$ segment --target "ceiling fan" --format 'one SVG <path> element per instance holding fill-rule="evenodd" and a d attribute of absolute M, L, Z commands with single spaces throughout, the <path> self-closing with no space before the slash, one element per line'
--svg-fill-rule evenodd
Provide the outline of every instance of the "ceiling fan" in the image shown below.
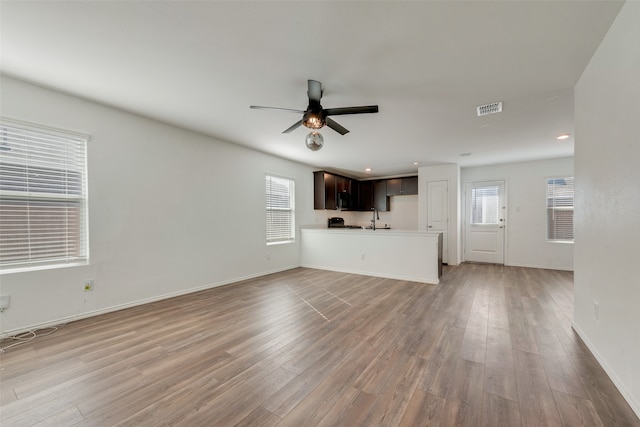
<path fill-rule="evenodd" d="M 307 146 L 314 151 L 319 150 L 322 146 L 322 136 L 316 131 L 326 125 L 342 135 L 346 134 L 350 131 L 328 116 L 370 113 L 378 113 L 378 105 L 334 108 L 324 109 L 320 103 L 322 97 L 323 91 L 321 82 L 313 80 L 308 80 L 308 89 L 307 93 L 309 101 L 308 106 L 306 110 L 300 110 L 272 107 L 250 105 L 250 109 L 261 109 L 285 111 L 301 114 L 303 118 L 282 132 L 288 134 L 302 125 L 313 130 L 307 137 Z M 309 139 L 315 139 L 316 145 L 310 145 Z M 314 147 L 319 143 L 319 147 L 315 148 Z"/>

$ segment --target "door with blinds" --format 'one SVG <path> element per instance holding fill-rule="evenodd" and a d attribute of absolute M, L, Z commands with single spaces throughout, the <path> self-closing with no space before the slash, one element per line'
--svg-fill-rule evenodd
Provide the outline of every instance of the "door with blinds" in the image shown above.
<path fill-rule="evenodd" d="M 493 181 L 489 182 L 475 182 L 466 184 L 465 212 L 465 238 L 464 253 L 466 261 L 500 264 L 504 264 L 504 245 L 506 210 L 504 190 L 505 186 L 504 181 Z"/>

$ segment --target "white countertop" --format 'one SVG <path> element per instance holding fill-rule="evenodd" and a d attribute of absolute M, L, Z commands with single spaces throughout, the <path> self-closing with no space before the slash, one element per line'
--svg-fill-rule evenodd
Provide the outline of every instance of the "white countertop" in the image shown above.
<path fill-rule="evenodd" d="M 412 230 L 377 228 L 374 230 L 366 228 L 338 228 L 316 227 L 312 226 L 308 227 L 301 227 L 301 231 L 309 232 L 336 233 L 359 235 L 363 233 L 369 234 L 392 235 L 405 235 L 438 236 L 441 232 L 434 232 L 418 230 Z"/>

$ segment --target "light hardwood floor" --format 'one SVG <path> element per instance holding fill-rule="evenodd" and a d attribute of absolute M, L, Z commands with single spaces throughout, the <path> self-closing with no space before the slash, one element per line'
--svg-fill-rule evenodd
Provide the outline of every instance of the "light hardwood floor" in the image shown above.
<path fill-rule="evenodd" d="M 300 268 L 67 324 L 51 335 L 8 350 L 1 357 L 1 426 L 53 425 L 58 426 L 400 426 L 640 426 L 640 422 L 569 325 L 573 307 L 572 273 L 477 264 L 446 267 L 440 286 Z"/>

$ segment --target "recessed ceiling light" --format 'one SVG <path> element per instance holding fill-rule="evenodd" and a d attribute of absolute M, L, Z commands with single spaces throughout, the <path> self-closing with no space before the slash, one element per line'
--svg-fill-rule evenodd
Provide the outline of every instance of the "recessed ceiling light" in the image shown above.
<path fill-rule="evenodd" d="M 562 134 L 557 136 L 556 138 L 559 140 L 565 140 L 569 138 L 570 136 L 570 134 L 566 133 L 568 134 Z"/>
<path fill-rule="evenodd" d="M 460 154 L 460 156 L 465 157 L 471 156 L 473 154 L 469 152 L 468 153 L 464 153 Z"/>
<path fill-rule="evenodd" d="M 366 173 L 367 172 L 371 172 L 372 170 L 372 168 L 365 168 Z"/>
<path fill-rule="evenodd" d="M 419 162 L 413 162 L 413 165 L 419 165 Z"/>

